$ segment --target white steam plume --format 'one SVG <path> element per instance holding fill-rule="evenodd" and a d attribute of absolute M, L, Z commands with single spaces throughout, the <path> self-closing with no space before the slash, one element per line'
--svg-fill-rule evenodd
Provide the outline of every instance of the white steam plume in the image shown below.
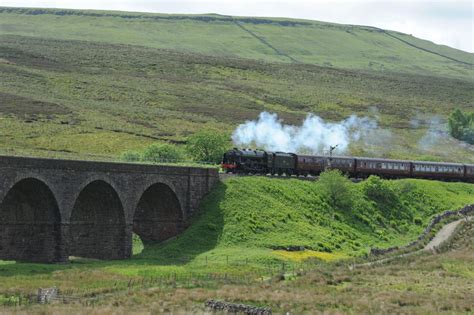
<path fill-rule="evenodd" d="M 309 113 L 301 126 L 284 125 L 275 113 L 262 112 L 257 120 L 253 121 L 248 121 L 243 124 L 239 125 L 233 133 L 232 138 L 235 145 L 240 146 L 255 146 L 259 148 L 272 151 L 276 151 L 318 154 L 328 150 L 330 146 L 339 145 L 336 149 L 336 153 L 345 153 L 350 143 L 356 141 L 367 135 L 371 131 L 377 129 L 377 122 L 367 117 L 360 117 L 353 115 L 346 119 L 336 123 L 327 122 L 318 116 Z"/>

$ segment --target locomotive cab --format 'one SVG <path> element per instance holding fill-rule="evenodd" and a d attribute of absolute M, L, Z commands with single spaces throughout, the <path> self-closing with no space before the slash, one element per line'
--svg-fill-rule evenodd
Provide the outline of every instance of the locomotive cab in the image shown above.
<path fill-rule="evenodd" d="M 235 148 L 234 150 L 230 150 L 224 153 L 223 156 L 223 160 L 221 164 L 221 166 L 226 172 L 227 173 L 232 172 L 237 166 L 238 161 L 239 159 L 235 151 L 237 151 Z"/>

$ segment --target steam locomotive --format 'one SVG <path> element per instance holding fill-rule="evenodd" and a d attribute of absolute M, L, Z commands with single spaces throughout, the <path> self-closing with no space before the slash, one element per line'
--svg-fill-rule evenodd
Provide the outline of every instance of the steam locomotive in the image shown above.
<path fill-rule="evenodd" d="M 226 152 L 223 157 L 222 167 L 227 173 L 287 175 L 306 176 L 310 175 L 316 176 L 326 169 L 336 169 L 355 178 L 364 178 L 370 175 L 376 175 L 386 178 L 419 178 L 456 181 L 474 182 L 474 165 L 469 164 L 398 160 L 359 157 L 303 155 L 283 152 L 271 152 L 259 150 L 241 149 L 235 148 Z"/>

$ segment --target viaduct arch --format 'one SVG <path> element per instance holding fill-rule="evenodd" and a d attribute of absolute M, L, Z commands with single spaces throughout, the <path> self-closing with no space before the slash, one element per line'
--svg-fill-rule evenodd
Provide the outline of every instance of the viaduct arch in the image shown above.
<path fill-rule="evenodd" d="M 197 210 L 200 201 L 218 180 L 217 169 L 182 167 L 160 166 L 134 164 L 57 160 L 0 156 L 0 259 L 36 262 L 65 262 L 71 256 L 105 259 L 125 259 L 131 257 L 132 247 L 132 232 L 138 234 L 145 243 L 163 241 L 184 231 L 189 224 L 189 220 Z"/>

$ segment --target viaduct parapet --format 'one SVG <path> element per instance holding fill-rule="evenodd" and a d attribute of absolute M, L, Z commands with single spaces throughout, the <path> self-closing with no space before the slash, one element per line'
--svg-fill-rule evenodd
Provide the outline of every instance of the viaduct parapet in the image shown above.
<path fill-rule="evenodd" d="M 181 233 L 189 224 L 189 220 L 197 210 L 201 200 L 218 180 L 218 173 L 216 169 L 205 168 L 162 166 L 116 163 L 59 160 L 0 156 L 0 259 L 35 262 L 66 262 L 70 256 L 104 259 L 128 259 L 132 253 L 132 233 L 138 234 L 144 243 L 162 241 Z"/>

